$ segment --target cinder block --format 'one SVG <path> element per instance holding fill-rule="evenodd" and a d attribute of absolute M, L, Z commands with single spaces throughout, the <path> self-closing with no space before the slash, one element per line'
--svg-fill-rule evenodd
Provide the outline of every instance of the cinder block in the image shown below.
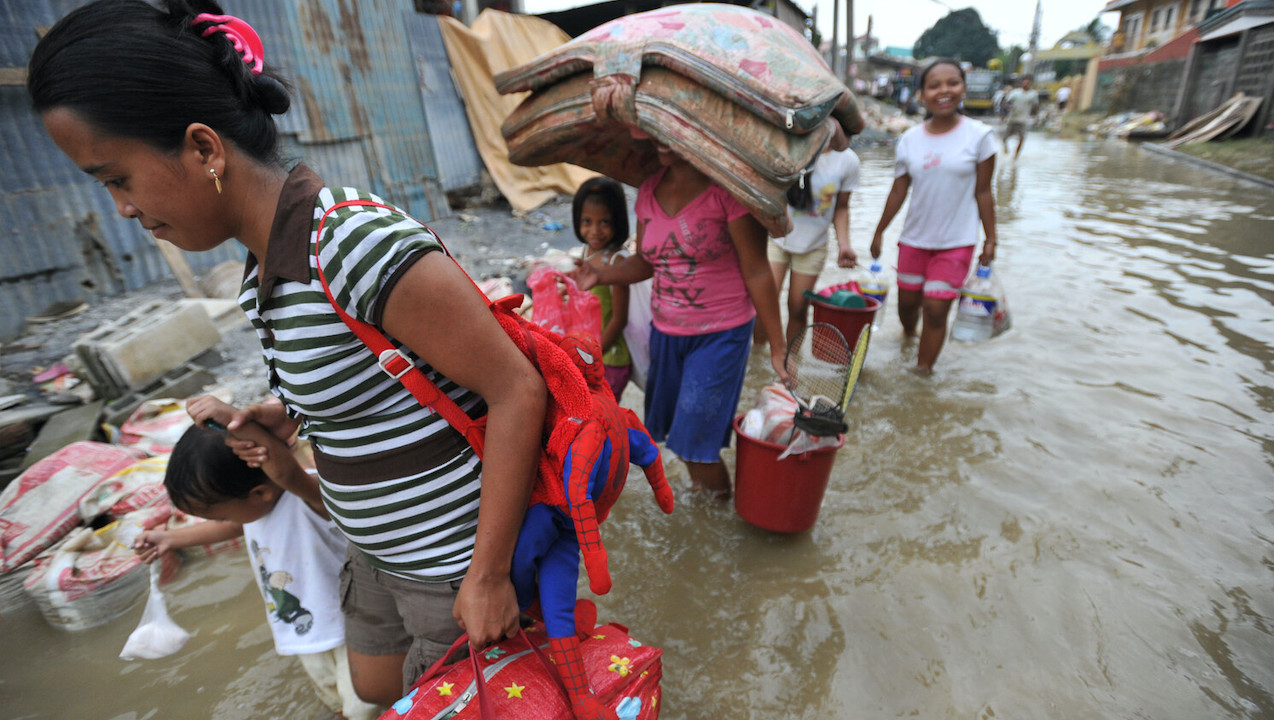
<path fill-rule="evenodd" d="M 107 404 L 103 411 L 103 422 L 119 428 L 142 403 L 152 399 L 165 398 L 183 399 L 201 393 L 203 389 L 216 381 L 215 376 L 207 370 L 191 363 L 186 363 L 182 367 L 171 370 L 158 380 L 145 387 L 131 392 Z"/>
<path fill-rule="evenodd" d="M 236 300 L 228 299 L 204 298 L 193 298 L 182 301 L 188 303 L 200 305 L 205 309 L 214 324 L 222 334 L 245 327 L 250 325 L 250 321 Z"/>
<path fill-rule="evenodd" d="M 143 387 L 220 342 L 221 335 L 202 304 L 184 302 L 172 303 L 154 299 L 145 303 L 126 315 L 83 336 L 72 345 L 84 367 L 88 379 L 104 398 L 117 398 L 136 388 Z"/>

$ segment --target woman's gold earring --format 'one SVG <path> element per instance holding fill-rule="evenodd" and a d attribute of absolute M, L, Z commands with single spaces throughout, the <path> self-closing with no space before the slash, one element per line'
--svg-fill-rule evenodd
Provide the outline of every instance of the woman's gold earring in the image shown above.
<path fill-rule="evenodd" d="M 209 172 L 212 176 L 213 182 L 214 180 L 216 190 L 218 194 L 222 194 L 222 186 L 220 178 L 218 177 L 215 168 L 209 168 Z"/>

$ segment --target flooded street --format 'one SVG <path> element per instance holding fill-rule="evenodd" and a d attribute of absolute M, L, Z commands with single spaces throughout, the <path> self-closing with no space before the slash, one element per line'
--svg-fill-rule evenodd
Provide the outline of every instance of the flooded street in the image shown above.
<path fill-rule="evenodd" d="M 639 472 L 603 530 L 616 587 L 599 601 L 600 619 L 628 624 L 635 638 L 665 649 L 661 717 L 671 720 L 813 718 L 1273 718 L 1274 710 L 1274 197 L 1270 190 L 1111 141 L 1063 140 L 1033 133 L 1019 162 L 1001 162 L 997 174 L 1000 247 L 996 270 L 1008 291 L 1014 329 L 985 345 L 947 343 L 932 379 L 913 376 L 914 347 L 904 347 L 891 296 L 852 404 L 849 440 L 840 451 L 818 522 L 809 533 L 783 537 L 740 521 L 733 508 L 682 492 L 674 515 L 661 516 Z M 0 619 L 0 718 L 147 719 L 328 718 L 298 664 L 275 654 L 244 552 L 190 562 L 170 589 L 169 611 L 195 637 L 171 660 L 127 663 L 116 658 L 142 609 L 98 629 L 69 634 L 46 626 L 33 606 Z M 851 199 L 851 242 L 863 258 L 892 179 L 892 149 L 863 150 L 863 186 Z M 771 378 L 767 361 L 755 352 L 744 404 Z M 886 235 L 885 259 L 892 267 L 901 216 Z M 687 487 L 683 465 L 668 462 L 675 488 Z M 819 286 L 849 278 L 848 271 L 828 270 Z M 640 408 L 640 396 L 630 388 L 624 404 Z"/>

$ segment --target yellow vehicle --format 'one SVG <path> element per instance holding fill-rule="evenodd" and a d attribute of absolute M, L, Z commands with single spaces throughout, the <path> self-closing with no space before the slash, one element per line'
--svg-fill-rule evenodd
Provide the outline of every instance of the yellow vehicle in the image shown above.
<path fill-rule="evenodd" d="M 964 103 L 964 109 L 971 114 L 991 113 L 992 109 L 993 98 L 1003 81 L 1003 74 L 995 70 L 985 69 L 974 69 L 966 72 L 966 93 Z"/>

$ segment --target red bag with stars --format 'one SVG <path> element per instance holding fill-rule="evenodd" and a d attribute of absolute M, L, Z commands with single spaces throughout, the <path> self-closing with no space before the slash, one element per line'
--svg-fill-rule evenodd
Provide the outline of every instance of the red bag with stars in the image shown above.
<path fill-rule="evenodd" d="M 490 720 L 570 720 L 574 717 L 565 690 L 546 652 L 549 640 L 538 622 L 517 637 L 505 640 L 458 662 L 447 664 L 447 660 L 469 640 L 463 635 L 441 660 L 423 674 L 409 693 L 383 714 L 379 720 L 432 720 L 436 718 Z M 662 650 L 633 640 L 623 625 L 612 623 L 595 628 L 579 645 L 594 696 L 621 720 L 654 720 L 659 715 Z M 483 709 L 483 694 L 489 704 Z"/>

